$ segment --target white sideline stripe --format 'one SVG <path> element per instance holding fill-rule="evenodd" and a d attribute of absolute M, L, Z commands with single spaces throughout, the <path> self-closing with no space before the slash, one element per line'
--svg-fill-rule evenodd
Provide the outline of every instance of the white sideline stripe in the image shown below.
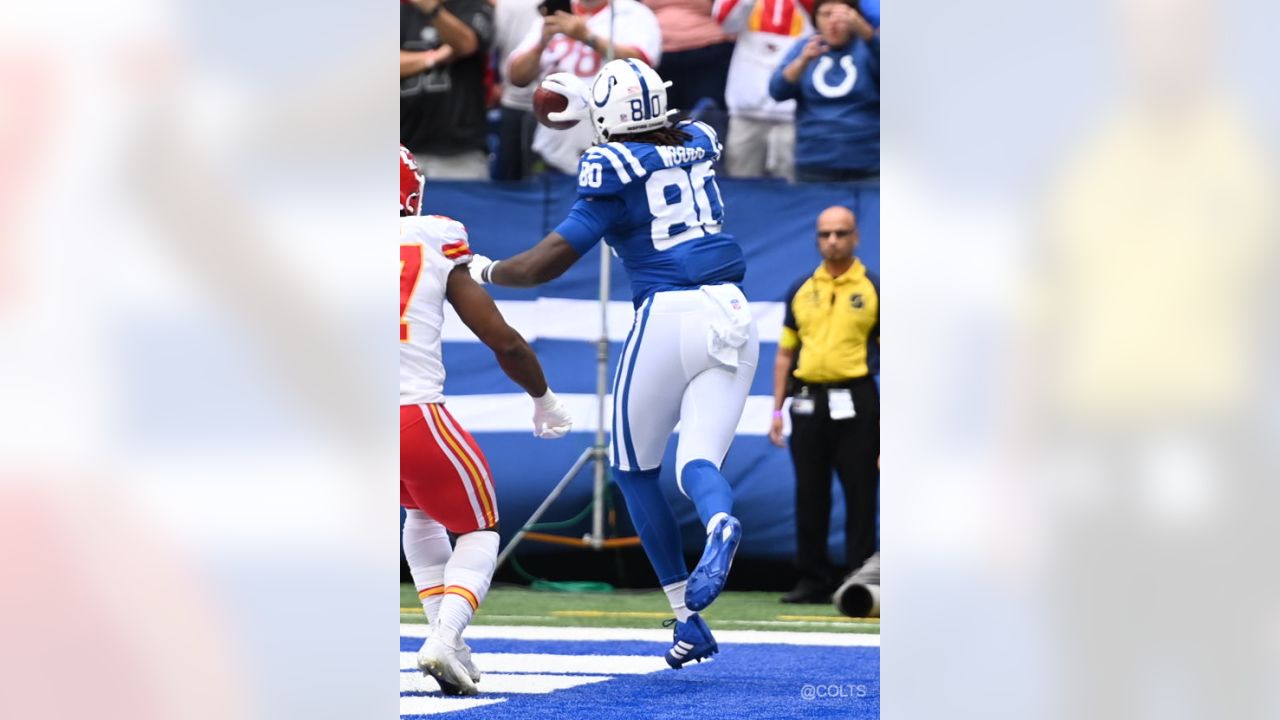
<path fill-rule="evenodd" d="M 483 626 L 469 626 L 465 633 L 465 638 L 486 639 L 595 641 L 644 641 L 670 643 L 672 636 L 671 630 L 630 628 L 597 628 L 530 626 Z M 881 647 L 880 634 L 767 631 L 745 630 L 715 630 L 714 635 L 719 643 L 752 644 L 778 644 L 808 646 L 863 647 Z M 430 626 L 423 624 L 401 624 L 401 636 L 407 637 L 425 638 Z"/>
<path fill-rule="evenodd" d="M 499 300 L 496 304 L 509 324 L 516 329 L 530 342 L 539 339 L 593 341 L 599 339 L 599 301 L 545 297 L 529 301 Z M 760 341 L 776 343 L 779 339 L 786 306 L 781 302 L 751 302 L 750 307 L 755 318 Z M 610 301 L 608 308 L 608 326 L 610 341 L 623 342 L 633 323 L 634 311 L 631 301 Z M 461 321 L 451 306 L 446 302 L 442 339 L 447 342 L 478 342 L 477 338 Z"/>
<path fill-rule="evenodd" d="M 506 698 L 494 698 L 423 696 L 401 696 L 400 701 L 400 716 L 431 715 L 447 713 L 504 702 Z"/>
<path fill-rule="evenodd" d="M 513 694 L 543 694 L 610 680 L 612 677 L 605 675 L 586 676 L 582 675 L 518 674 L 501 674 L 488 672 L 488 666 L 482 663 L 477 655 L 476 661 L 482 669 L 482 680 L 477 684 L 482 693 Z M 400 692 L 439 692 L 440 688 L 436 680 L 420 673 L 401 673 L 400 684 Z"/>
<path fill-rule="evenodd" d="M 483 432 L 518 432 L 532 434 L 532 421 L 533 405 L 528 396 L 522 393 L 496 394 L 453 395 L 446 397 L 446 404 L 450 412 L 463 428 L 472 433 Z M 763 436 L 768 434 L 773 406 L 773 397 L 764 395 L 756 395 L 748 397 L 736 431 L 736 435 Z M 595 432 L 597 411 L 595 395 L 584 393 L 557 393 L 557 397 L 564 402 L 574 421 L 573 432 Z M 605 420 L 607 433 L 611 431 L 613 402 L 611 394 L 606 399 Z"/>
<path fill-rule="evenodd" d="M 651 673 L 667 668 L 665 661 L 659 656 L 627 655 L 579 655 L 528 653 L 473 653 L 474 662 L 488 678 L 488 673 L 518 673 L 580 675 L 635 675 Z M 416 652 L 401 652 L 400 669 L 405 670 L 417 670 Z M 475 637 L 469 630 L 466 636 Z"/>
<path fill-rule="evenodd" d="M 717 624 L 756 625 L 776 626 L 781 627 L 812 626 L 817 627 L 846 628 L 864 625 L 880 626 L 878 622 L 869 623 L 856 621 L 852 622 L 842 621 L 805 621 L 735 620 L 716 620 Z"/>

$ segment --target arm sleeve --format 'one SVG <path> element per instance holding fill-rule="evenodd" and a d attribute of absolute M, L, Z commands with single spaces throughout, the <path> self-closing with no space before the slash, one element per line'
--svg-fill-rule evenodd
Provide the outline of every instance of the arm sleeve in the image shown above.
<path fill-rule="evenodd" d="M 783 74 L 783 70 L 798 57 L 808 40 L 807 36 L 799 39 L 792 47 L 774 71 L 770 79 L 768 91 L 771 97 L 775 100 L 780 102 L 790 99 L 796 99 L 799 95 L 799 84 L 793 84 L 787 81 Z"/>
<path fill-rule="evenodd" d="M 624 206 L 620 199 L 609 197 L 594 197 L 592 198 L 579 198 L 572 207 L 568 216 L 555 228 L 555 232 L 564 237 L 579 255 L 585 254 L 602 238 L 605 233 L 624 213 Z"/>
<path fill-rule="evenodd" d="M 459 236 L 443 240 L 440 244 L 440 253 L 455 266 L 468 264 L 473 259 L 473 254 L 464 229 Z"/>
<path fill-rule="evenodd" d="M 463 224 L 455 219 L 443 216 L 424 216 L 427 221 L 417 226 L 417 238 L 426 245 L 434 247 L 439 255 L 444 258 L 447 264 L 454 266 L 468 264 L 474 255 L 469 245 L 468 232 Z"/>

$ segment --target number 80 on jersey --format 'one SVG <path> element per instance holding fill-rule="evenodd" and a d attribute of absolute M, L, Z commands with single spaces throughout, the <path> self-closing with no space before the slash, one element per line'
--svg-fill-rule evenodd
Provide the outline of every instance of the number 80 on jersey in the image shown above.
<path fill-rule="evenodd" d="M 598 163 L 587 162 L 582 164 L 578 181 L 580 187 L 586 187 L 597 188 L 601 187 L 603 179 L 603 167 Z"/>

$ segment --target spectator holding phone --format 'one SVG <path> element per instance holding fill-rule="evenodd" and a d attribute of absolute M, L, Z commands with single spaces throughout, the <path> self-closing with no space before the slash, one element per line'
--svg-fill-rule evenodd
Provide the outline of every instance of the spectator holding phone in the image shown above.
<path fill-rule="evenodd" d="M 817 33 L 797 42 L 774 72 L 768 89 L 775 100 L 796 99 L 796 179 L 801 182 L 833 182 L 876 178 L 879 174 L 879 33 L 856 9 L 854 0 L 815 0 L 814 11 Z"/>
<path fill-rule="evenodd" d="M 543 5 L 543 20 L 536 24 L 508 60 L 505 74 L 515 86 L 524 87 L 553 72 L 570 72 L 590 84 L 603 63 L 602 58 L 609 53 L 611 27 L 614 34 L 612 41 L 614 58 L 638 58 L 653 68 L 661 58 L 662 38 L 657 19 L 651 10 L 635 0 L 574 0 L 565 12 L 563 0 L 548 0 Z M 539 125 L 534 133 L 533 148 L 551 168 L 563 173 L 577 175 L 580 154 L 594 143 L 594 133 L 590 123 L 582 122 L 567 130 L 555 130 Z"/>

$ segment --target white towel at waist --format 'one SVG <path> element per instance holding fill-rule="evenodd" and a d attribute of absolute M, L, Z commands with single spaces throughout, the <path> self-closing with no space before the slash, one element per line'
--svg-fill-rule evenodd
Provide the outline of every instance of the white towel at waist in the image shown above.
<path fill-rule="evenodd" d="M 740 351 L 750 338 L 750 329 L 752 318 L 746 298 L 738 287 L 732 284 L 701 286 L 701 290 L 719 310 L 713 317 L 708 335 L 708 351 L 711 356 L 724 365 L 734 368 L 738 366 Z"/>

